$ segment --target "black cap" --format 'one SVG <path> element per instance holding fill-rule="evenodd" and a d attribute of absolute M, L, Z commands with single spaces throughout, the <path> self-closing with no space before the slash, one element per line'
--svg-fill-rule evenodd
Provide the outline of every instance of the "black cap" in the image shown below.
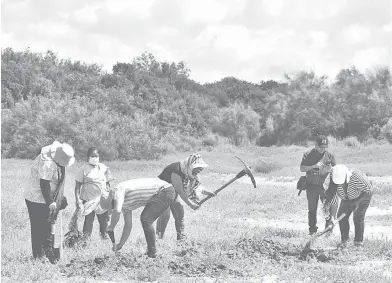
<path fill-rule="evenodd" d="M 316 137 L 316 141 L 318 146 L 328 146 L 328 140 L 326 136 L 321 135 Z"/>

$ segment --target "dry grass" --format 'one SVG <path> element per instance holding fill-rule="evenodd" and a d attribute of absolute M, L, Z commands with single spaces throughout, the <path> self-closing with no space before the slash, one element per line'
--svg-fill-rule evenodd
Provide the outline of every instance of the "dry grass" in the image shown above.
<path fill-rule="evenodd" d="M 21 189 L 28 178 L 30 161 L 2 160 L 1 200 L 2 220 L 2 282 L 17 282 L 123 282 L 259 282 L 268 278 L 275 278 L 275 282 L 351 282 L 390 282 L 387 271 L 392 271 L 392 267 L 388 263 L 392 258 L 392 241 L 386 238 L 366 239 L 364 249 L 349 248 L 346 252 L 334 254 L 331 262 L 323 263 L 313 259 L 302 261 L 294 256 L 282 256 L 274 250 L 276 245 L 299 250 L 307 240 L 307 206 L 305 196 L 296 197 L 295 182 L 274 183 L 270 182 L 259 184 L 257 189 L 238 181 L 207 202 L 197 212 L 186 208 L 186 232 L 188 239 L 184 246 L 176 243 L 173 218 L 169 223 L 165 239 L 157 241 L 161 258 L 153 260 L 143 257 L 146 246 L 139 218 L 141 209 L 134 212 L 133 228 L 130 239 L 117 258 L 110 250 L 110 241 L 101 241 L 98 235 L 98 223 L 95 221 L 92 242 L 86 249 L 81 251 L 66 249 L 64 258 L 57 266 L 31 261 L 30 232 L 28 216 Z M 263 149 L 257 148 L 232 149 L 224 152 L 202 152 L 203 157 L 210 166 L 201 176 L 204 185 L 213 191 L 224 183 L 225 174 L 237 174 L 243 166 L 233 157 L 235 153 L 251 164 L 262 158 L 273 158 L 284 167 L 266 176 L 296 176 L 300 159 L 305 149 L 301 147 Z M 117 162 L 108 163 L 117 179 L 116 183 L 132 178 L 156 176 L 165 164 L 186 157 L 186 152 L 166 157 L 161 161 Z M 392 168 L 391 163 L 382 158 L 392 160 L 390 147 L 387 156 L 380 156 L 385 152 L 378 147 L 373 151 L 361 148 L 361 160 L 339 148 L 337 157 L 347 163 L 354 161 L 358 164 L 366 164 L 367 159 L 373 162 L 373 167 Z M 372 206 L 385 207 L 392 203 L 391 183 L 375 181 L 376 185 Z M 66 194 L 70 204 L 63 214 L 63 228 L 65 232 L 74 207 L 73 188 L 76 165 L 69 170 L 66 182 Z M 271 250 L 249 254 L 238 248 L 238 244 L 245 239 L 253 243 L 256 249 L 267 240 L 272 241 Z M 340 236 L 335 233 L 330 239 L 321 239 L 316 245 L 320 248 L 335 246 Z M 121 220 L 115 232 L 119 239 L 123 222 Z M 380 153 L 379 162 L 374 162 L 374 152 Z M 360 265 L 362 261 L 375 262 L 364 267 Z M 103 259 L 101 263 L 94 263 L 95 258 Z M 377 224 L 385 220 L 376 218 Z M 320 222 L 323 216 L 319 213 Z M 373 220 L 369 217 L 368 223 Z"/>

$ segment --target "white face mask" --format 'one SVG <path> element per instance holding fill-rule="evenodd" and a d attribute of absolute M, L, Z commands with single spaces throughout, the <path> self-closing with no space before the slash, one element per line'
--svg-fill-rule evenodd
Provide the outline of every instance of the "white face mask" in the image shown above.
<path fill-rule="evenodd" d="M 90 157 L 89 159 L 89 163 L 94 166 L 98 165 L 99 161 L 99 157 Z"/>

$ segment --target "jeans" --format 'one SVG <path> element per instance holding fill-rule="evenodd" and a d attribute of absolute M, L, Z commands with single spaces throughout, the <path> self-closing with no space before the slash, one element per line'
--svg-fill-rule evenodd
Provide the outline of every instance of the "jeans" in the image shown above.
<path fill-rule="evenodd" d="M 184 209 L 183 204 L 179 201 L 178 197 L 175 202 L 171 205 L 170 209 L 166 209 L 163 213 L 158 219 L 156 224 L 156 228 L 157 234 L 160 238 L 163 238 L 168 223 L 170 218 L 170 210 L 174 216 L 175 222 L 175 226 L 177 234 L 177 240 L 182 240 L 184 237 L 184 231 L 185 227 L 184 222 Z"/>
<path fill-rule="evenodd" d="M 88 236 L 92 234 L 93 224 L 95 216 L 95 212 L 93 210 L 91 213 L 85 216 L 85 219 L 83 227 L 83 233 Z M 106 233 L 106 229 L 108 225 L 109 220 L 109 216 L 107 210 L 105 213 L 101 214 L 97 214 L 98 221 L 100 225 L 100 233 L 102 237 L 105 237 Z M 82 202 L 85 203 L 85 201 Z"/>
<path fill-rule="evenodd" d="M 45 204 L 41 203 L 29 202 L 31 201 L 25 200 L 28 210 L 31 227 L 31 234 L 32 252 L 34 258 L 40 258 L 44 256 L 44 251 L 46 254 L 49 248 L 53 249 L 54 239 L 51 234 L 51 224 L 48 220 L 49 216 L 49 206 Z"/>
<path fill-rule="evenodd" d="M 152 197 L 143 210 L 140 217 L 146 240 L 147 244 L 147 255 L 150 257 L 156 257 L 156 241 L 154 228 L 152 224 L 166 210 L 170 207 L 171 208 L 177 196 L 177 194 L 172 186 L 165 188 L 161 189 L 157 194 Z M 175 218 L 178 216 L 173 214 Z"/>
<path fill-rule="evenodd" d="M 355 228 L 355 235 L 354 240 L 359 242 L 363 242 L 364 228 L 364 221 L 365 215 L 370 203 L 372 195 L 369 194 L 361 201 L 357 209 L 353 215 L 353 220 Z M 352 212 L 352 200 L 342 200 L 339 209 L 338 214 L 338 218 L 341 214 L 346 213 L 346 216 L 339 222 L 339 226 L 341 234 L 341 238 L 342 242 L 349 240 L 349 231 L 350 229 L 349 218 Z"/>
<path fill-rule="evenodd" d="M 323 185 L 308 185 L 306 188 L 306 193 L 308 204 L 308 217 L 309 233 L 313 233 L 317 232 L 318 227 L 317 226 L 317 212 L 318 204 L 319 200 L 323 201 L 325 198 L 325 191 Z M 330 211 L 331 215 L 335 215 L 337 210 L 337 207 L 331 205 Z M 330 222 L 326 221 L 325 227 L 327 227 L 329 223 Z"/>

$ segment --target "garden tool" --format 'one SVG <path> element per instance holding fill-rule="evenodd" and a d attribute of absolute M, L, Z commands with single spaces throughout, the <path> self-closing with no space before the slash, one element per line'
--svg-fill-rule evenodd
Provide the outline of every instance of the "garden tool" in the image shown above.
<path fill-rule="evenodd" d="M 313 235 L 312 235 L 310 240 L 306 243 L 304 248 L 301 253 L 301 254 L 305 254 L 309 252 L 311 250 L 311 246 L 315 241 L 317 238 L 332 230 L 336 224 L 346 216 L 346 215 L 344 212 L 343 214 L 339 216 L 336 220 L 332 221 L 323 231 L 316 233 Z"/>
<path fill-rule="evenodd" d="M 242 162 L 245 168 L 241 171 L 233 178 L 221 187 L 215 191 L 214 190 L 215 195 L 222 190 L 238 179 L 246 175 L 248 175 L 250 178 L 255 189 L 256 187 L 256 183 L 250 167 L 240 158 L 236 156 L 234 156 Z M 200 204 L 200 205 L 212 197 L 214 196 L 210 195 L 197 203 Z"/>

